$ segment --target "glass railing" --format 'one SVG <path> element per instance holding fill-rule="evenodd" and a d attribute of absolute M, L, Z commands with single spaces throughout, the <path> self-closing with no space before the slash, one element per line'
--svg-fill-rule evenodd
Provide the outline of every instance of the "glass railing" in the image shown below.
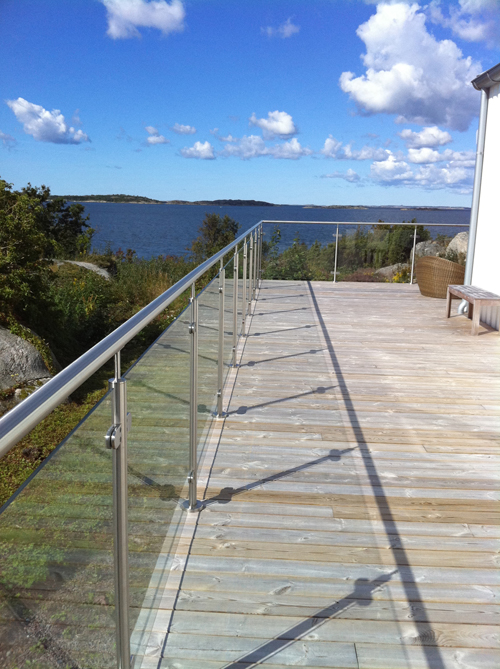
<path fill-rule="evenodd" d="M 204 455 L 215 420 L 224 416 L 224 386 L 238 355 L 236 350 L 251 300 L 255 297 L 262 236 L 260 223 L 199 267 L 0 419 L 0 456 L 7 452 L 55 407 L 114 355 L 116 376 L 110 383 L 110 391 L 4 507 L 0 517 L 0 660 L 6 660 L 9 667 L 115 667 L 129 669 L 151 643 L 158 615 L 172 606 L 176 591 L 168 588 L 174 562 L 178 553 L 187 511 L 198 511 L 197 468 Z M 120 349 L 186 290 L 192 292 L 189 305 L 126 374 L 120 375 Z"/>
<path fill-rule="evenodd" d="M 281 221 L 263 221 L 264 257 L 262 267 L 262 277 L 268 279 L 355 281 L 412 283 L 415 279 L 415 265 L 420 255 L 437 255 L 461 264 L 465 264 L 465 252 L 447 249 L 448 244 L 458 232 L 468 229 L 468 224 L 432 223 L 419 224 L 415 220 L 401 223 L 367 222 Z"/>
<path fill-rule="evenodd" d="M 157 642 L 158 628 L 169 628 L 165 618 L 173 607 L 178 579 L 177 561 L 184 561 L 189 548 L 181 542 L 187 512 L 201 509 L 197 480 L 198 467 L 206 454 L 217 418 L 223 417 L 227 399 L 224 395 L 230 370 L 237 363 L 239 338 L 247 333 L 247 321 L 262 273 L 270 278 L 312 279 L 311 268 L 321 260 L 326 279 L 343 280 L 349 271 L 379 265 L 402 236 L 411 281 L 420 230 L 414 226 L 398 235 L 384 227 L 368 241 L 365 233 L 332 222 L 334 242 L 279 247 L 279 243 L 270 244 L 269 226 L 264 243 L 264 224 L 300 226 L 301 222 L 267 221 L 258 224 L 192 272 L 62 372 L 0 419 L 0 456 L 11 447 L 110 358 L 115 357 L 115 377 L 106 396 L 4 508 L 0 516 L 0 659 L 7 657 L 11 667 L 129 667 Z M 139 331 L 187 290 L 191 294 L 189 304 L 130 370 L 120 375 L 120 351 Z M 278 274 L 287 262 L 286 275 Z"/>

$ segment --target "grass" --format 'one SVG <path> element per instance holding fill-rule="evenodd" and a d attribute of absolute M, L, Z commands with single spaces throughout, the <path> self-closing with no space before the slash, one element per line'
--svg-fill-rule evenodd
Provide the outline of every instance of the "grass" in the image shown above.
<path fill-rule="evenodd" d="M 33 343 L 40 352 L 53 373 L 49 345 L 63 368 L 165 291 L 192 269 L 193 264 L 182 258 L 172 257 L 138 260 L 132 256 L 102 255 L 95 254 L 84 259 L 109 269 L 113 275 L 112 281 L 107 281 L 93 272 L 71 265 L 54 266 L 46 304 L 25 314 L 24 320 L 37 335 L 23 323 L 11 321 L 7 324 L 11 331 Z M 113 358 L 76 390 L 68 401 L 58 407 L 0 461 L 0 506 L 4 504 L 55 448 L 78 424 L 106 393 L 108 379 L 115 375 Z M 157 338 L 185 307 L 190 296 L 186 293 L 174 301 L 169 307 L 142 330 L 122 351 L 122 370 L 128 369 Z M 0 392 L 0 409 L 9 410 L 16 402 L 16 390 L 21 391 L 21 398 L 36 388 L 13 387 Z"/>

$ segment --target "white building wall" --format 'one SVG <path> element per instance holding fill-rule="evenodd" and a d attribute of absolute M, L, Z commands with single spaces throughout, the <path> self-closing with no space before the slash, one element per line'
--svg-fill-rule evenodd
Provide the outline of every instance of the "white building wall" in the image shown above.
<path fill-rule="evenodd" d="M 483 168 L 478 217 L 476 241 L 472 277 L 472 285 L 476 286 L 500 295 L 500 83 L 489 89 L 489 98 L 486 129 Z M 500 307 L 484 307 L 480 319 L 496 329 L 500 329 Z"/>

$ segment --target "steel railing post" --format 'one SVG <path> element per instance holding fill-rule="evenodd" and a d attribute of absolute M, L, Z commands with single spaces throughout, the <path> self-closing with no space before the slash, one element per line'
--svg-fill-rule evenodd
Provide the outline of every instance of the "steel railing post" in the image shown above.
<path fill-rule="evenodd" d="M 197 457 L 198 425 L 198 300 L 196 296 L 195 282 L 191 286 L 190 308 L 191 316 L 191 322 L 189 326 L 189 334 L 191 335 L 190 358 L 190 408 L 189 431 L 189 472 L 188 477 L 189 489 L 188 500 L 182 504 L 182 507 L 191 512 L 198 511 L 204 506 L 197 499 L 197 472 L 198 464 Z"/>
<path fill-rule="evenodd" d="M 127 414 L 127 395 L 126 380 L 120 377 L 120 352 L 115 355 L 115 378 L 109 380 L 108 385 L 112 400 L 112 425 L 105 437 L 107 447 L 112 449 L 113 507 L 114 555 L 115 611 L 117 662 L 119 669 L 130 669 L 129 584 L 128 551 L 128 492 L 127 469 L 127 433 L 130 426 L 130 414 Z"/>
<path fill-rule="evenodd" d="M 250 315 L 251 309 L 252 296 L 253 272 L 253 266 L 254 246 L 254 242 L 253 231 L 250 235 L 250 254 L 248 271 L 249 275 L 248 288 L 248 312 Z"/>
<path fill-rule="evenodd" d="M 237 330 L 238 326 L 238 299 L 239 267 L 239 261 L 238 245 L 235 249 L 233 265 L 233 335 L 232 358 L 232 366 L 236 368 L 236 355 L 238 338 L 238 334 Z"/>
<path fill-rule="evenodd" d="M 246 294 L 246 285 L 247 263 L 247 241 L 245 237 L 243 248 L 243 266 L 242 295 L 242 329 L 241 333 L 244 337 L 246 334 L 246 315 L 247 311 Z"/>
<path fill-rule="evenodd" d="M 334 271 L 334 278 L 333 282 L 336 283 L 337 270 L 338 256 L 338 251 L 339 231 L 339 226 L 337 223 L 336 230 L 336 239 L 335 250 Z"/>
<path fill-rule="evenodd" d="M 217 407 L 216 414 L 217 418 L 222 418 L 226 415 L 223 410 L 223 380 L 224 358 L 224 309 L 225 277 L 225 269 L 223 266 L 223 258 L 220 262 L 219 279 L 219 330 L 218 353 L 218 379 L 217 402 Z"/>
<path fill-rule="evenodd" d="M 253 272 L 253 287 L 252 294 L 254 301 L 256 298 L 257 272 L 257 268 L 258 246 L 258 229 L 255 232 L 255 240 L 254 245 L 255 249 L 254 253 Z"/>
<path fill-rule="evenodd" d="M 412 252 L 411 273 L 410 283 L 413 284 L 414 269 L 415 261 L 416 241 L 417 230 L 417 226 L 415 226 L 414 232 L 413 247 Z"/>
<path fill-rule="evenodd" d="M 262 280 L 262 256 L 263 234 L 263 228 L 262 223 L 259 229 L 259 271 L 258 275 L 259 279 L 258 287 L 260 287 L 260 284 Z"/>

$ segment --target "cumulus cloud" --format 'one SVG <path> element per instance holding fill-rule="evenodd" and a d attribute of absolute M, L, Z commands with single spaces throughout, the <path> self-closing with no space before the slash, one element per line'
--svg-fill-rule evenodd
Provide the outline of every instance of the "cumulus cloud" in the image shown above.
<path fill-rule="evenodd" d="M 457 36 L 465 41 L 474 42 L 485 42 L 491 47 L 500 43 L 500 21 L 498 0 L 459 0 L 459 4 L 446 3 L 448 14 L 443 13 L 440 0 L 433 0 L 426 9 L 431 21 L 449 29 Z"/>
<path fill-rule="evenodd" d="M 16 144 L 17 143 L 16 139 L 12 136 L 8 134 L 4 133 L 0 130 L 0 141 L 2 144 L 4 148 L 9 148 L 7 149 L 13 148 Z"/>
<path fill-rule="evenodd" d="M 34 136 L 34 140 L 59 144 L 79 144 L 83 142 L 90 142 L 89 137 L 81 129 L 77 130 L 74 127 L 67 124 L 64 117 L 59 110 L 55 109 L 50 112 L 43 108 L 42 106 L 31 103 L 20 97 L 15 100 L 7 100 L 6 103 L 14 113 L 18 121 L 23 124 L 24 133 Z"/>
<path fill-rule="evenodd" d="M 184 147 L 180 152 L 183 157 L 187 158 L 191 158 L 207 160 L 211 160 L 215 159 L 214 150 L 212 145 L 207 141 L 203 142 L 198 141 L 191 147 Z"/>
<path fill-rule="evenodd" d="M 303 156 L 311 155 L 313 151 L 306 147 L 302 147 L 296 138 L 292 138 L 291 140 L 280 144 L 269 147 L 269 151 L 273 158 L 282 159 L 291 159 L 295 160 Z"/>
<path fill-rule="evenodd" d="M 324 156 L 328 158 L 356 160 L 382 160 L 386 158 L 389 152 L 388 150 L 380 148 L 371 147 L 366 145 L 359 149 L 353 149 L 351 144 L 344 145 L 331 135 L 325 140 L 324 148 L 320 151 Z"/>
<path fill-rule="evenodd" d="M 196 128 L 192 126 L 175 123 L 173 127 L 171 128 L 173 132 L 183 135 L 195 134 L 196 132 Z"/>
<path fill-rule="evenodd" d="M 439 41 L 427 31 L 425 14 L 420 9 L 419 5 L 399 2 L 391 4 L 378 4 L 376 13 L 365 23 L 359 26 L 357 34 L 366 45 L 366 52 L 362 57 L 367 72 L 357 77 L 351 72 L 342 72 L 339 85 L 356 103 L 361 113 L 369 115 L 377 113 L 398 114 L 397 121 L 440 125 L 462 131 L 466 130 L 477 113 L 477 96 L 469 82 L 482 70 L 481 64 L 463 56 L 462 52 L 452 40 Z"/>
<path fill-rule="evenodd" d="M 322 175 L 322 178 L 327 178 L 342 179 L 351 183 L 356 183 L 360 181 L 361 177 L 353 170 L 349 168 L 345 173 L 340 172 L 336 172 L 329 174 Z"/>
<path fill-rule="evenodd" d="M 164 0 L 153 0 L 149 2 L 145 0 L 101 0 L 107 10 L 108 27 L 107 34 L 113 39 L 119 39 L 135 37 L 140 37 L 139 27 L 154 28 L 159 30 L 165 35 L 175 31 L 182 31 L 184 27 L 185 10 L 181 0 L 173 0 L 169 3 Z"/>
<path fill-rule="evenodd" d="M 472 151 L 455 151 L 448 149 L 442 152 L 426 147 L 418 149 L 409 149 L 408 154 L 408 159 L 410 163 L 419 164 L 425 164 L 449 161 L 450 166 L 474 167 L 475 163 L 475 153 Z"/>
<path fill-rule="evenodd" d="M 255 113 L 253 113 L 249 120 L 249 124 L 261 128 L 265 139 L 272 139 L 275 137 L 286 138 L 290 137 L 298 132 L 291 115 L 287 113 L 276 110 L 268 113 L 268 117 L 258 119 Z"/>
<path fill-rule="evenodd" d="M 431 149 L 412 150 L 426 152 L 427 164 L 422 164 L 415 170 L 407 162 L 391 153 L 384 161 L 375 161 L 371 166 L 370 175 L 373 181 L 386 186 L 397 185 L 401 186 L 420 187 L 427 189 L 439 189 L 446 188 L 465 194 L 470 193 L 472 185 L 474 172 L 470 163 L 466 158 L 470 152 L 455 152 L 447 150 L 441 154 Z M 433 163 L 444 161 L 449 160 L 445 166 L 439 166 Z M 435 153 L 440 156 L 437 161 Z M 454 157 L 460 159 L 454 161 Z M 415 162 L 425 162 L 419 160 Z"/>
<path fill-rule="evenodd" d="M 421 132 L 415 132 L 409 129 L 405 129 L 398 133 L 401 138 L 404 139 L 409 148 L 432 147 L 445 145 L 452 141 L 451 135 L 447 132 L 440 129 L 436 126 L 424 127 Z"/>
<path fill-rule="evenodd" d="M 270 146 L 266 145 L 262 137 L 255 135 L 250 135 L 238 139 L 232 138 L 232 141 L 227 143 L 220 155 L 226 157 L 238 157 L 243 160 L 247 160 L 258 157 L 267 156 L 277 159 L 287 159 L 296 160 L 304 156 L 310 155 L 314 152 L 310 149 L 301 145 L 295 137 L 290 140 L 281 144 L 277 144 Z"/>
<path fill-rule="evenodd" d="M 164 144 L 169 144 L 170 140 L 166 139 L 164 136 L 159 133 L 158 129 L 152 126 L 146 126 L 145 128 L 149 135 L 146 140 L 149 145 Z"/>
<path fill-rule="evenodd" d="M 275 37 L 279 37 L 284 39 L 292 36 L 300 31 L 300 27 L 292 23 L 291 17 L 289 17 L 286 22 L 275 28 L 271 26 L 261 27 L 261 33 L 266 35 L 270 38 Z"/>

